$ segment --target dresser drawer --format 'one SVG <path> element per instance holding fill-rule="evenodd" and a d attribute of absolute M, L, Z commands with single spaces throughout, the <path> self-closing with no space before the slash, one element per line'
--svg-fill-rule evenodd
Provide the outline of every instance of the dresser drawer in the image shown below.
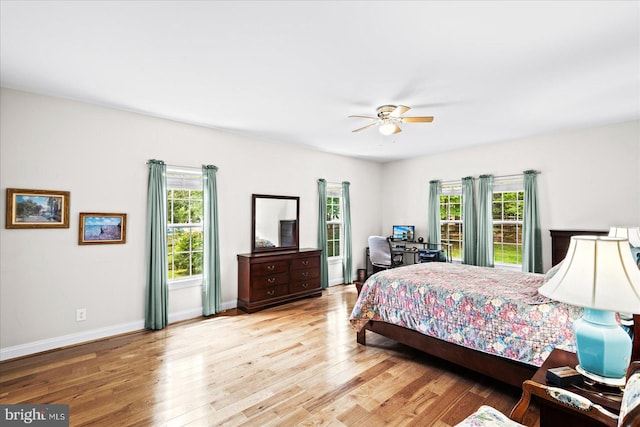
<path fill-rule="evenodd" d="M 320 289 L 320 278 L 315 278 L 313 279 L 303 281 L 295 282 L 289 285 L 290 291 L 292 293 L 294 293 Z"/>
<path fill-rule="evenodd" d="M 265 300 L 278 297 L 284 296 L 289 294 L 289 289 L 287 285 L 283 285 L 281 286 L 275 286 L 266 288 L 254 289 L 251 297 L 252 301 L 256 301 Z"/>
<path fill-rule="evenodd" d="M 320 258 L 322 251 L 314 248 L 309 248 L 298 250 L 289 250 L 258 252 L 247 254 L 238 254 L 238 292 L 237 307 L 248 313 L 252 313 L 270 307 L 303 298 L 322 296 L 320 265 Z"/>
<path fill-rule="evenodd" d="M 312 268 L 315 269 L 320 266 L 320 261 L 319 257 L 315 256 L 316 257 L 310 257 L 300 258 L 292 260 L 291 265 L 291 270 L 298 269 L 308 269 Z"/>
<path fill-rule="evenodd" d="M 305 270 L 292 270 L 290 274 L 291 274 L 291 281 L 302 281 L 320 277 L 320 273 L 319 269 L 307 269 Z"/>
<path fill-rule="evenodd" d="M 279 285 L 286 285 L 289 281 L 289 275 L 285 272 L 286 273 L 271 274 L 260 276 L 255 276 L 251 278 L 251 287 L 254 289 L 262 288 L 271 287 Z"/>
<path fill-rule="evenodd" d="M 251 276 L 260 275 L 265 275 L 269 274 L 287 272 L 288 270 L 288 261 L 276 261 L 272 262 L 251 264 Z"/>

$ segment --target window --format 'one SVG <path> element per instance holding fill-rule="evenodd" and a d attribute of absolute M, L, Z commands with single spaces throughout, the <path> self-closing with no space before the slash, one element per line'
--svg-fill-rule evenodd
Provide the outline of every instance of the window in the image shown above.
<path fill-rule="evenodd" d="M 461 183 L 442 187 L 442 193 L 440 196 L 440 215 L 441 243 L 447 243 L 451 244 L 451 258 L 455 260 L 461 260 L 462 256 L 462 240 L 463 236 L 462 232 L 463 226 L 462 220 L 463 216 L 462 208 L 462 190 Z"/>
<path fill-rule="evenodd" d="M 341 249 L 342 239 L 342 217 L 341 213 L 342 193 L 341 187 L 334 187 L 330 188 L 327 188 L 327 216 L 326 220 L 327 226 L 327 257 L 339 257 L 342 253 Z"/>
<path fill-rule="evenodd" d="M 518 265 L 522 265 L 522 235 L 524 204 L 524 193 L 522 180 L 508 182 L 506 181 L 494 183 L 494 188 L 492 200 L 493 231 L 494 251 L 494 262 L 497 264 Z"/>
<path fill-rule="evenodd" d="M 167 170 L 167 245 L 168 267 L 168 280 L 175 281 L 201 277 L 203 266 L 203 202 L 202 179 L 201 173 L 188 172 L 177 172 Z"/>

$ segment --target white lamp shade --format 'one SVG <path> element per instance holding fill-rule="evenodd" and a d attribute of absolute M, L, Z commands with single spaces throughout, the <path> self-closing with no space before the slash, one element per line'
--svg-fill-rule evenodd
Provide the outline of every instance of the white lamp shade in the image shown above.
<path fill-rule="evenodd" d="M 627 239 L 633 247 L 640 247 L 640 227 L 610 227 L 608 237 L 618 237 Z"/>
<path fill-rule="evenodd" d="M 611 237 L 581 236 L 573 236 L 566 256 L 556 274 L 539 289 L 540 293 L 546 297 L 573 305 L 601 310 L 632 313 L 640 314 L 640 271 L 634 261 L 626 239 Z"/>

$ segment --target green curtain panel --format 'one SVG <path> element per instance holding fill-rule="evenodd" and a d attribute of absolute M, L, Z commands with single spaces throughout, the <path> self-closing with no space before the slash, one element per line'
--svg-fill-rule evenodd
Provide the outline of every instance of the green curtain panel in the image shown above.
<path fill-rule="evenodd" d="M 345 284 L 353 283 L 352 277 L 353 273 L 352 268 L 352 233 L 350 209 L 350 184 L 347 180 L 342 183 L 343 213 L 344 242 L 343 265 L 343 279 Z"/>
<path fill-rule="evenodd" d="M 318 247 L 322 250 L 320 266 L 321 280 L 321 288 L 325 290 L 328 286 L 328 268 L 327 245 L 327 226 L 326 222 L 327 218 L 326 198 L 327 188 L 327 184 L 325 179 L 319 179 L 318 182 L 318 238 Z"/>
<path fill-rule="evenodd" d="M 524 202 L 523 225 L 523 251 L 522 272 L 543 273 L 541 229 L 540 225 L 537 183 L 537 171 L 531 170 L 524 171 Z"/>
<path fill-rule="evenodd" d="M 490 267 L 494 267 L 493 232 L 492 200 L 493 194 L 493 175 L 482 175 L 479 177 L 478 194 L 478 221 L 477 244 L 477 250 L 476 265 Z"/>
<path fill-rule="evenodd" d="M 218 225 L 217 186 L 216 175 L 218 168 L 212 165 L 202 165 L 203 197 L 203 253 L 203 281 L 202 285 L 203 301 L 203 315 L 207 316 L 221 312 L 220 263 Z"/>
<path fill-rule="evenodd" d="M 427 241 L 432 248 L 439 249 L 441 244 L 440 225 L 440 200 L 441 184 L 439 180 L 431 180 L 429 184 L 428 215 L 427 221 L 428 229 L 428 237 Z"/>
<path fill-rule="evenodd" d="M 149 170 L 147 213 L 147 233 L 146 258 L 147 262 L 146 281 L 145 316 L 145 328 L 153 330 L 163 329 L 168 323 L 168 289 L 167 266 L 167 235 L 166 174 L 166 165 L 160 160 L 148 160 Z"/>
<path fill-rule="evenodd" d="M 462 262 L 464 264 L 476 265 L 476 260 L 477 249 L 476 240 L 476 223 L 475 200 L 475 179 L 472 177 L 466 177 L 462 179 L 462 196 L 463 212 L 462 219 L 463 223 Z"/>

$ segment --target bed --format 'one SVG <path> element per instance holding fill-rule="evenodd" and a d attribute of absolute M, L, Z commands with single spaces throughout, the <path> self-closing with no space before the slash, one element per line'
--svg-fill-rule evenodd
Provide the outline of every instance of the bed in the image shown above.
<path fill-rule="evenodd" d="M 538 294 L 537 289 L 544 283 L 545 275 L 448 263 L 423 263 L 382 271 L 370 277 L 362 286 L 349 320 L 357 332 L 357 342 L 366 346 L 366 331 L 372 331 L 409 346 L 517 387 L 526 379 L 530 379 L 552 350 L 557 347 L 574 352 L 572 322 L 582 316 L 582 309 L 550 300 Z M 634 341 L 634 357 L 638 345 Z"/>

